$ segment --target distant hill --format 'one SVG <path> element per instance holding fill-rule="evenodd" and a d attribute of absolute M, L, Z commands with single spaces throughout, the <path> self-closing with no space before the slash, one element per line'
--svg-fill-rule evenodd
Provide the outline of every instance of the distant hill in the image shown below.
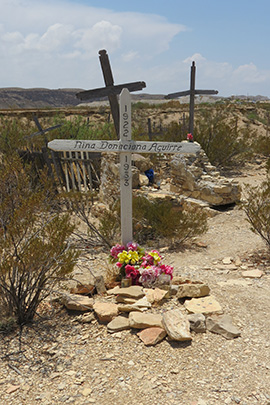
<path fill-rule="evenodd" d="M 39 108 L 50 108 L 73 107 L 81 104 L 81 101 L 76 96 L 76 94 L 84 89 L 57 89 L 35 88 L 30 89 L 16 88 L 0 88 L 0 109 L 16 109 Z M 135 101 L 152 102 L 158 102 L 162 101 L 166 102 L 169 100 L 164 100 L 164 95 L 160 94 L 133 93 L 131 98 Z M 264 96 L 241 96 L 232 96 L 228 98 L 232 100 L 259 101 L 269 101 L 269 98 Z M 215 102 L 226 98 L 222 97 L 216 96 L 200 96 L 196 98 L 196 103 L 205 102 Z M 182 103 L 189 103 L 189 97 L 187 96 L 178 99 Z M 108 99 L 104 98 L 100 98 L 98 101 L 103 102 Z"/>
<path fill-rule="evenodd" d="M 74 106 L 79 105 L 80 101 L 75 94 L 83 90 L 79 89 L 60 89 L 52 90 L 44 88 L 34 88 L 30 89 L 16 88 L 0 88 L 0 109 L 21 108 L 35 108 L 58 107 L 63 107 Z"/>

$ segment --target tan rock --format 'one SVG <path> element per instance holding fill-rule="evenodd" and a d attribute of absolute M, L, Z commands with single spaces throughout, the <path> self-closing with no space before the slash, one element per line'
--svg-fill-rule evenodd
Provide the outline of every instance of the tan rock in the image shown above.
<path fill-rule="evenodd" d="M 136 303 L 137 300 L 133 298 L 130 298 L 119 295 L 116 296 L 116 301 L 117 303 L 126 304 L 130 305 Z"/>
<path fill-rule="evenodd" d="M 206 320 L 205 316 L 201 313 L 196 313 L 192 314 L 189 314 L 187 317 L 190 324 L 190 329 L 195 332 L 198 333 L 202 333 L 206 332 Z"/>
<path fill-rule="evenodd" d="M 130 329 L 130 326 L 129 319 L 123 316 L 117 316 L 117 317 L 112 320 L 112 321 L 108 323 L 107 328 L 110 333 L 118 332 L 124 330 Z"/>
<path fill-rule="evenodd" d="M 157 327 L 150 327 L 152 328 L 147 328 L 138 333 L 139 338 L 143 341 L 144 345 L 147 346 L 155 345 L 161 341 L 165 338 L 167 334 L 165 330 L 163 328 Z"/>
<path fill-rule="evenodd" d="M 166 312 L 163 314 L 163 318 L 162 321 L 165 329 L 168 335 L 172 340 L 183 341 L 192 340 L 192 338 L 190 332 L 190 325 L 186 315 L 185 313 L 184 315 L 180 309 L 175 309 Z"/>
<path fill-rule="evenodd" d="M 178 299 L 179 298 L 183 298 L 185 297 L 194 298 L 203 297 L 209 295 L 210 291 L 210 289 L 206 284 L 200 283 L 193 283 L 189 284 L 185 284 L 179 285 L 179 287 L 176 295 Z"/>
<path fill-rule="evenodd" d="M 130 326 L 133 328 L 138 329 L 143 329 L 151 327 L 160 327 L 164 329 L 163 327 L 162 320 L 162 315 L 160 314 L 148 314 L 137 312 L 130 312 L 129 317 Z"/>
<path fill-rule="evenodd" d="M 96 302 L 93 306 L 93 308 L 100 322 L 104 322 L 105 323 L 109 322 L 118 315 L 118 308 L 117 304 L 112 303 L 100 302 Z"/>
<path fill-rule="evenodd" d="M 264 273 L 263 272 L 263 271 L 256 269 L 252 270 L 250 270 L 242 272 L 242 276 L 246 278 L 261 278 Z"/>
<path fill-rule="evenodd" d="M 93 302 L 94 304 L 93 298 L 88 298 L 90 297 L 74 294 L 65 294 L 62 299 L 62 302 L 65 307 L 70 310 L 81 311 L 83 312 L 93 308 Z"/>
<path fill-rule="evenodd" d="M 233 338 L 241 336 L 241 333 L 239 329 L 234 326 L 232 322 L 232 318 L 228 315 L 225 315 L 221 316 L 212 316 L 207 318 L 206 323 L 207 329 L 211 332 L 219 334 L 223 336 L 227 339 L 233 339 Z"/>
<path fill-rule="evenodd" d="M 232 258 L 230 257 L 225 257 L 222 261 L 224 265 L 228 265 L 232 263 Z"/>
<path fill-rule="evenodd" d="M 138 306 L 135 304 L 120 304 L 122 303 L 118 304 L 118 309 L 119 313 L 123 312 L 125 313 L 134 311 L 143 312 L 147 310 L 149 308 Z"/>
<path fill-rule="evenodd" d="M 234 261 L 234 264 L 237 266 L 241 266 L 242 262 L 240 258 L 237 256 Z"/>
<path fill-rule="evenodd" d="M 185 307 L 189 313 L 194 313 L 210 314 L 215 313 L 223 313 L 223 311 L 221 305 L 217 302 L 215 298 L 211 296 L 207 296 L 209 297 L 197 298 L 193 298 L 189 301 L 185 301 Z"/>
<path fill-rule="evenodd" d="M 143 291 L 143 287 L 139 286 L 132 286 L 124 288 L 121 288 L 119 286 L 107 291 L 108 296 L 109 295 L 117 295 L 121 296 L 126 297 L 137 299 L 142 298 L 145 294 Z"/>
<path fill-rule="evenodd" d="M 251 285 L 252 285 L 252 281 L 245 280 L 239 279 L 229 279 L 226 281 L 222 281 L 217 283 L 218 285 L 222 287 L 231 286 L 238 286 L 247 287 Z"/>
<path fill-rule="evenodd" d="M 144 289 L 144 291 L 146 295 L 146 297 L 149 303 L 153 304 L 156 303 L 161 303 L 168 295 L 168 291 L 162 289 L 156 288 L 154 289 Z"/>
<path fill-rule="evenodd" d="M 76 287 L 70 289 L 70 293 L 73 294 L 86 295 L 93 294 L 94 292 L 95 286 L 90 284 L 80 284 L 78 283 Z"/>

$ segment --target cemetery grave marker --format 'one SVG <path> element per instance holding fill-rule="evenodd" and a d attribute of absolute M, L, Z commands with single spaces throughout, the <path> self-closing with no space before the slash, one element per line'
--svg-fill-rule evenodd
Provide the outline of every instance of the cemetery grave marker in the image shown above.
<path fill-rule="evenodd" d="M 167 99 L 172 99 L 189 95 L 190 96 L 189 113 L 189 131 L 193 136 L 194 128 L 194 111 L 195 99 L 195 95 L 213 95 L 218 94 L 218 90 L 196 90 L 195 87 L 195 80 L 196 68 L 195 63 L 193 60 L 191 68 L 190 85 L 190 90 L 173 93 L 168 94 L 168 95 L 164 97 Z"/>
<path fill-rule="evenodd" d="M 121 209 L 121 233 L 122 243 L 125 244 L 133 240 L 132 223 L 132 180 L 131 159 L 132 153 L 181 153 L 197 153 L 200 149 L 200 144 L 185 141 L 179 142 L 161 142 L 139 141 L 131 140 L 131 98 L 128 89 L 124 88 L 121 92 L 120 97 L 120 140 L 115 141 L 101 140 L 63 140 L 57 139 L 48 143 L 48 147 L 55 151 L 68 151 L 115 152 L 120 153 L 120 187 Z"/>
<path fill-rule="evenodd" d="M 77 98 L 83 101 L 88 100 L 93 100 L 97 99 L 101 97 L 108 96 L 112 113 L 115 128 L 118 139 L 119 137 L 119 106 L 118 102 L 117 97 L 121 92 L 123 88 L 127 88 L 131 92 L 141 90 L 146 87 L 146 83 L 142 81 L 122 84 L 115 86 L 112 72 L 108 55 L 106 50 L 99 50 L 99 57 L 104 79 L 105 85 L 106 87 L 85 91 L 76 94 Z"/>

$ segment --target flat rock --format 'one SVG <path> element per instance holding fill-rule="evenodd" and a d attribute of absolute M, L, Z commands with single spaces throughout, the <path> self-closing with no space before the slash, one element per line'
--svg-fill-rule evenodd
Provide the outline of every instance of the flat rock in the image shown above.
<path fill-rule="evenodd" d="M 117 303 L 121 303 L 130 305 L 136 303 L 137 300 L 133 298 L 130 298 L 119 295 L 116 296 L 116 301 Z"/>
<path fill-rule="evenodd" d="M 157 304 L 162 303 L 162 302 L 168 295 L 168 291 L 162 289 L 156 288 L 154 289 L 144 289 L 144 292 L 146 296 L 148 302 L 152 304 Z"/>
<path fill-rule="evenodd" d="M 144 329 L 137 334 L 144 344 L 146 346 L 151 346 L 155 345 L 161 341 L 165 338 L 167 334 L 165 330 L 163 328 L 157 327 L 150 327 L 152 328 L 148 328 Z"/>
<path fill-rule="evenodd" d="M 117 304 L 112 303 L 100 302 L 96 302 L 93 306 L 93 308 L 100 322 L 108 323 L 109 322 L 118 315 L 118 308 Z"/>
<path fill-rule="evenodd" d="M 77 284 L 77 286 L 73 288 L 70 289 L 70 293 L 73 294 L 86 295 L 93 294 L 95 289 L 95 286 L 90 284 Z"/>
<path fill-rule="evenodd" d="M 118 309 L 119 313 L 124 312 L 130 312 L 134 311 L 143 312 L 147 310 L 149 308 L 138 306 L 135 304 L 118 304 Z"/>
<path fill-rule="evenodd" d="M 198 333 L 202 333 L 206 332 L 206 320 L 205 316 L 201 313 L 197 313 L 193 314 L 189 314 L 187 317 L 190 324 L 190 329 L 195 332 Z"/>
<path fill-rule="evenodd" d="M 222 261 L 222 262 L 224 265 L 228 265 L 232 263 L 232 258 L 230 257 L 225 257 Z"/>
<path fill-rule="evenodd" d="M 193 298 L 203 297 L 209 295 L 210 291 L 210 289 L 206 284 L 200 283 L 187 283 L 189 284 L 185 284 L 179 285 L 179 287 L 176 296 L 178 298 L 182 298 L 186 297 Z"/>
<path fill-rule="evenodd" d="M 108 296 L 109 295 L 117 295 L 121 296 L 126 297 L 137 299 L 142 298 L 145 294 L 143 291 L 143 287 L 139 286 L 132 286 L 124 288 L 121 288 L 119 286 L 107 291 Z"/>
<path fill-rule="evenodd" d="M 231 264 L 224 265 L 224 264 L 217 265 L 216 268 L 219 270 L 237 270 L 238 268 L 235 264 L 231 263 Z"/>
<path fill-rule="evenodd" d="M 93 308 L 94 301 L 93 298 L 88 298 L 90 297 L 74 294 L 65 294 L 62 299 L 62 303 L 67 309 L 72 310 L 79 311 L 83 312 L 88 311 Z"/>
<path fill-rule="evenodd" d="M 123 316 L 118 316 L 115 318 L 110 322 L 107 325 L 108 332 L 113 333 L 118 332 L 124 330 L 130 329 L 130 326 L 129 319 Z"/>
<path fill-rule="evenodd" d="M 232 318 L 228 315 L 225 315 L 221 316 L 212 316 L 207 318 L 206 323 L 207 330 L 211 331 L 210 332 L 219 334 L 223 336 L 227 339 L 232 339 L 241 336 L 241 333 L 239 329 L 234 326 L 232 322 Z"/>
<path fill-rule="evenodd" d="M 164 329 L 162 322 L 162 315 L 160 314 L 148 314 L 137 312 L 130 312 L 129 317 L 130 326 L 133 328 L 138 329 L 143 329 L 151 327 L 160 327 Z"/>
<path fill-rule="evenodd" d="M 242 272 L 242 276 L 246 278 L 261 278 L 264 273 L 263 272 L 263 271 L 256 269 L 252 270 L 250 270 L 244 271 Z"/>
<path fill-rule="evenodd" d="M 207 296 L 209 297 L 197 298 L 193 298 L 190 300 L 185 301 L 185 307 L 189 313 L 194 313 L 210 314 L 215 313 L 223 313 L 223 311 L 221 305 L 217 302 L 215 298 L 211 296 Z"/>
<path fill-rule="evenodd" d="M 192 338 L 190 332 L 190 325 L 186 315 L 182 313 L 183 312 L 179 309 L 176 309 L 165 312 L 163 315 L 163 317 L 162 321 L 165 329 L 170 339 L 178 341 L 183 341 L 192 340 Z"/>
<path fill-rule="evenodd" d="M 245 280 L 239 279 L 229 279 L 226 281 L 217 282 L 218 285 L 222 287 L 231 286 L 238 286 L 247 287 L 251 285 L 252 285 L 252 281 Z"/>

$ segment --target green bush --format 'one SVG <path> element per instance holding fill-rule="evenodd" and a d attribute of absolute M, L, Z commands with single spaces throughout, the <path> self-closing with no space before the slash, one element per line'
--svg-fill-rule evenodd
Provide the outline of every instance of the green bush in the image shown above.
<path fill-rule="evenodd" d="M 214 112 L 209 109 L 203 110 L 200 117 L 196 122 L 194 133 L 194 138 L 201 146 L 207 155 L 211 163 L 212 164 L 218 167 L 231 166 L 242 164 L 251 153 L 251 140 L 254 134 L 247 128 L 243 129 L 238 129 L 237 119 L 229 119 L 225 110 L 219 108 Z"/>
<path fill-rule="evenodd" d="M 143 243 L 149 240 L 155 241 L 161 239 L 165 239 L 172 245 L 176 242 L 181 245 L 184 242 L 196 236 L 203 234 L 207 229 L 207 214 L 202 210 L 192 206 L 183 208 L 174 206 L 170 201 L 151 201 L 142 196 L 133 197 L 133 228 L 134 240 L 139 243 Z M 112 244 L 119 243 L 120 237 L 120 204 L 115 204 L 108 212 L 104 214 L 100 220 L 101 224 L 99 229 L 102 234 L 108 238 L 111 237 Z"/>
<path fill-rule="evenodd" d="M 68 215 L 63 215 L 51 209 L 52 195 L 44 176 L 41 180 L 40 184 L 33 189 L 31 180 L 18 157 L 9 156 L 8 160 L 3 157 L 0 166 L 0 269 L 0 305 L 6 316 L 15 317 L 19 325 L 32 321 L 35 315 L 38 306 L 51 292 L 60 281 L 68 278 L 72 271 L 78 255 L 69 245 L 68 241 L 74 229 Z"/>
<path fill-rule="evenodd" d="M 251 226 L 251 230 L 255 233 L 259 235 L 267 245 L 268 249 L 270 249 L 270 178 L 269 178 L 259 186 L 255 187 L 247 186 L 245 188 L 245 201 L 240 205 L 246 214 L 247 220 Z"/>
<path fill-rule="evenodd" d="M 203 210 L 196 207 L 175 207 L 172 202 L 167 200 L 161 201 L 158 200 L 150 201 L 146 198 L 141 196 L 133 198 L 133 213 L 135 240 L 140 243 L 144 242 L 150 239 L 154 240 L 163 238 L 167 240 L 172 244 L 176 242 L 180 244 L 194 237 L 205 233 L 207 229 L 207 215 Z"/>

